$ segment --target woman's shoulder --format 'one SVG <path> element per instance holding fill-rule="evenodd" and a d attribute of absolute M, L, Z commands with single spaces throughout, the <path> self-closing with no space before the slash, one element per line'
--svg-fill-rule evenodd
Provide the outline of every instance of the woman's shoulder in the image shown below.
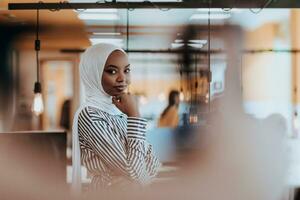
<path fill-rule="evenodd" d="M 173 105 L 169 107 L 168 108 L 165 112 L 165 115 L 164 116 L 168 115 L 172 115 L 176 113 L 178 110 L 177 106 Z"/>
<path fill-rule="evenodd" d="M 100 110 L 100 109 L 90 106 L 84 106 L 86 107 L 82 108 L 79 114 L 79 118 L 82 118 L 93 121 L 97 121 L 101 120 L 102 121 L 107 121 L 105 120 L 109 118 L 108 113 L 105 112 Z"/>
<path fill-rule="evenodd" d="M 175 105 L 172 105 L 170 108 L 171 111 L 177 111 L 178 109 L 179 108 Z"/>

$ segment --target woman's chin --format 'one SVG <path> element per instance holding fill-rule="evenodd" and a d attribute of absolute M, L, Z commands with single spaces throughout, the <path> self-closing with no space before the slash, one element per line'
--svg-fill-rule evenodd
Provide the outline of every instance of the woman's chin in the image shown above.
<path fill-rule="evenodd" d="M 112 96 L 119 96 L 125 93 L 126 93 L 125 90 L 124 91 L 120 91 L 114 92 Z"/>

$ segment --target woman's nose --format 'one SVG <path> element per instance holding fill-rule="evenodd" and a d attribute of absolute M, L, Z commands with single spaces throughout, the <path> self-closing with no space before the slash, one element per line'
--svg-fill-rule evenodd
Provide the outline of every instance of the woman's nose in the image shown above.
<path fill-rule="evenodd" d="M 117 82 L 125 82 L 126 78 L 125 74 L 124 73 L 120 73 L 117 78 Z"/>

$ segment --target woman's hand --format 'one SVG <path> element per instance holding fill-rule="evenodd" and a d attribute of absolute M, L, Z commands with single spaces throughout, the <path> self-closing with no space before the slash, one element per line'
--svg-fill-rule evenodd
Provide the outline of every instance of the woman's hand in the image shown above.
<path fill-rule="evenodd" d="M 124 93 L 119 96 L 113 96 L 112 100 L 113 104 L 115 104 L 117 108 L 127 115 L 129 117 L 140 117 L 137 101 L 135 97 L 135 96 L 132 95 L 128 93 Z"/>

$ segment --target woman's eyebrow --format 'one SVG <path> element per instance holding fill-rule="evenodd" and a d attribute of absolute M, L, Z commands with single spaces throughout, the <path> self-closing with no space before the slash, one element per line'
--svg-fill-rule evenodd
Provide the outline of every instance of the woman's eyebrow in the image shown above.
<path fill-rule="evenodd" d="M 118 70 L 118 67 L 114 65 L 109 65 L 105 67 L 107 68 L 112 67 L 113 68 L 117 68 Z"/>
<path fill-rule="evenodd" d="M 109 65 L 105 67 L 107 68 L 112 67 L 113 68 L 117 68 L 118 69 L 120 67 L 113 65 Z M 129 64 L 124 67 L 125 68 L 130 67 L 130 64 Z"/>

